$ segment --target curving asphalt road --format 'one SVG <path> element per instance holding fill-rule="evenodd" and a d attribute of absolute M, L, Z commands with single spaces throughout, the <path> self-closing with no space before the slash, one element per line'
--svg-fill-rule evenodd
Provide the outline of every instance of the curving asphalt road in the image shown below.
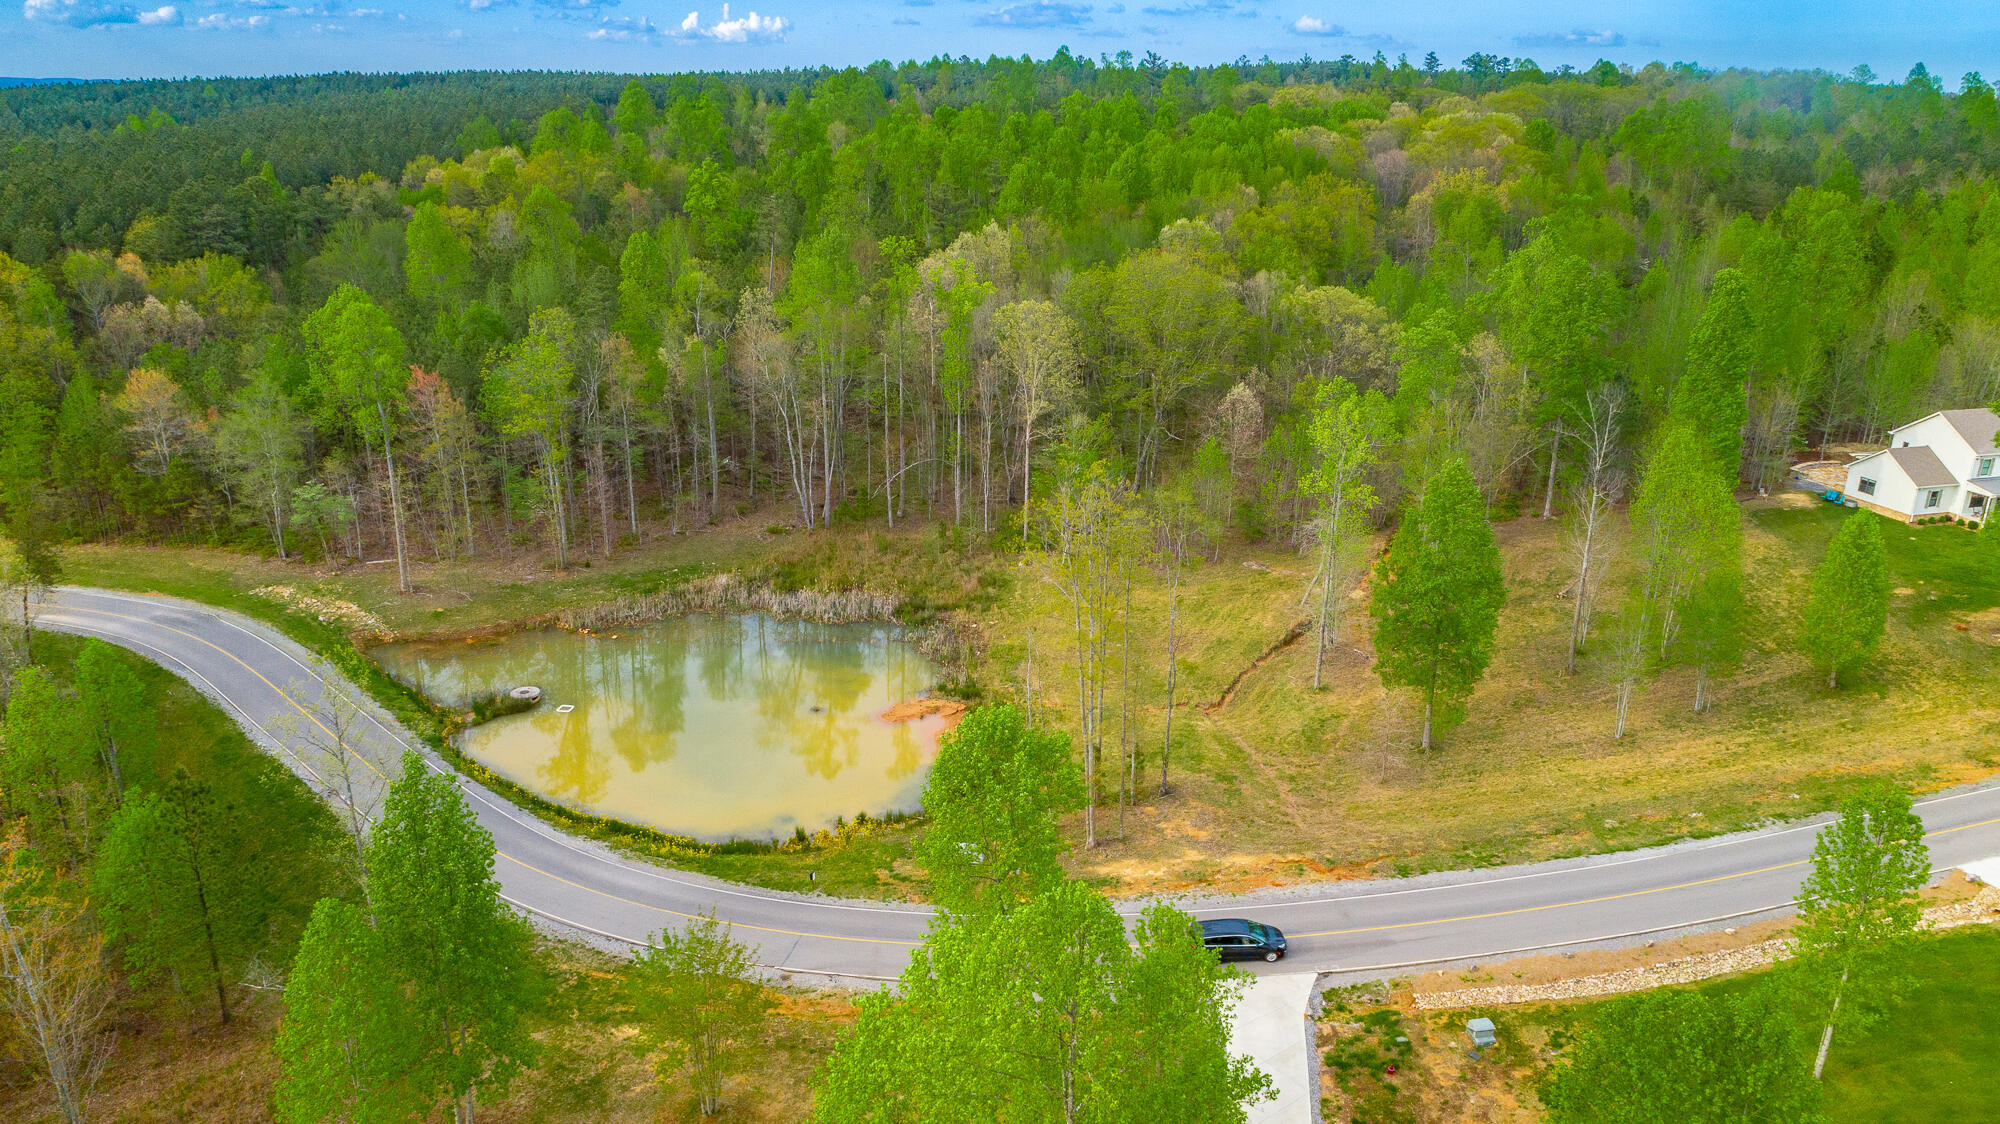
<path fill-rule="evenodd" d="M 1287 931 L 1291 952 L 1274 970 L 1308 970 L 1358 978 L 1547 949 L 1629 944 L 1677 931 L 1716 927 L 1788 909 L 1806 869 L 1820 819 L 1764 830 L 1605 856 L 1409 879 L 1344 882 L 1227 898 L 1179 899 L 1196 916 L 1250 914 Z M 758 948 L 760 962 L 781 972 L 867 980 L 893 978 L 925 931 L 931 914 L 925 908 L 783 893 L 734 884 L 621 857 L 601 845 L 561 833 L 467 778 L 459 785 L 497 845 L 496 873 L 507 901 L 550 924 L 605 941 L 634 945 L 702 910 L 712 909 Z M 38 626 L 103 638 L 146 656 L 181 675 L 233 713 L 257 741 L 323 792 L 329 791 L 325 760 L 309 747 L 323 696 L 333 690 L 358 700 L 365 718 L 347 740 L 358 761 L 359 803 L 372 809 L 406 747 L 421 750 L 433 770 L 458 775 L 309 651 L 274 630 L 234 613 L 174 598 L 62 586 L 37 611 Z M 1950 791 L 1919 801 L 1936 869 L 2000 853 L 2000 783 Z"/>

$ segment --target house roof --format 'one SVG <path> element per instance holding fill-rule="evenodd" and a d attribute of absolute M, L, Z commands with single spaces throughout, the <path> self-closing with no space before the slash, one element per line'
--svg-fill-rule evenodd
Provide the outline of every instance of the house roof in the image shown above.
<path fill-rule="evenodd" d="M 1988 476 L 1968 479 L 1965 484 L 1977 491 L 1982 492 L 1990 496 L 2000 496 L 2000 476 Z"/>
<path fill-rule="evenodd" d="M 1979 455 L 2000 451 L 2000 446 L 1996 446 L 1996 434 L 2000 434 L 2000 415 L 1987 408 L 1970 408 L 1964 409 L 1945 410 L 1938 412 Z"/>
<path fill-rule="evenodd" d="M 1915 486 L 1921 487 L 1938 487 L 1957 483 L 1956 479 L 1932 449 L 1927 446 L 1899 446 L 1886 450 Z"/>

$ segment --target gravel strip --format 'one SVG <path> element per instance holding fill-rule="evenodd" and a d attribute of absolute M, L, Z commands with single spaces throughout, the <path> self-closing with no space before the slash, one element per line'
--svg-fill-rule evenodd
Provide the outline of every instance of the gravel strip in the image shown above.
<path fill-rule="evenodd" d="M 1776 938 L 1741 948 L 1702 953 L 1656 964 L 1542 984 L 1504 985 L 1416 994 L 1411 1003 L 1416 1010 L 1434 1010 L 1580 999 L 1690 983 L 1719 976 L 1761 968 L 1789 955 L 1789 938 Z M 1926 910 L 1922 927 L 1933 930 L 2000 921 L 2000 889 L 1988 887 L 1970 899 Z"/>

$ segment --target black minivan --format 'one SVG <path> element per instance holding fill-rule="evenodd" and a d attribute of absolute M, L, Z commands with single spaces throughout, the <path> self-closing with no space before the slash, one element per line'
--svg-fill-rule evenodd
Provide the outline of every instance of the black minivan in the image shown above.
<path fill-rule="evenodd" d="M 1286 953 L 1287 941 L 1283 933 L 1276 928 L 1254 921 L 1238 918 L 1200 921 L 1198 927 L 1204 946 L 1217 952 L 1222 959 L 1261 959 L 1267 962 L 1277 961 Z"/>

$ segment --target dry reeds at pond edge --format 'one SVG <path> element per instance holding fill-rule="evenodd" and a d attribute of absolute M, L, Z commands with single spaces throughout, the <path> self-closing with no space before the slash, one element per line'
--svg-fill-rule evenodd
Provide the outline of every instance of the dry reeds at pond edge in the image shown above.
<path fill-rule="evenodd" d="M 562 629 L 594 631 L 697 613 L 761 613 L 777 618 L 832 624 L 893 621 L 901 600 L 897 596 L 864 590 L 820 591 L 811 589 L 784 591 L 725 572 L 652 593 L 624 596 L 611 601 L 556 610 L 551 620 Z"/>

